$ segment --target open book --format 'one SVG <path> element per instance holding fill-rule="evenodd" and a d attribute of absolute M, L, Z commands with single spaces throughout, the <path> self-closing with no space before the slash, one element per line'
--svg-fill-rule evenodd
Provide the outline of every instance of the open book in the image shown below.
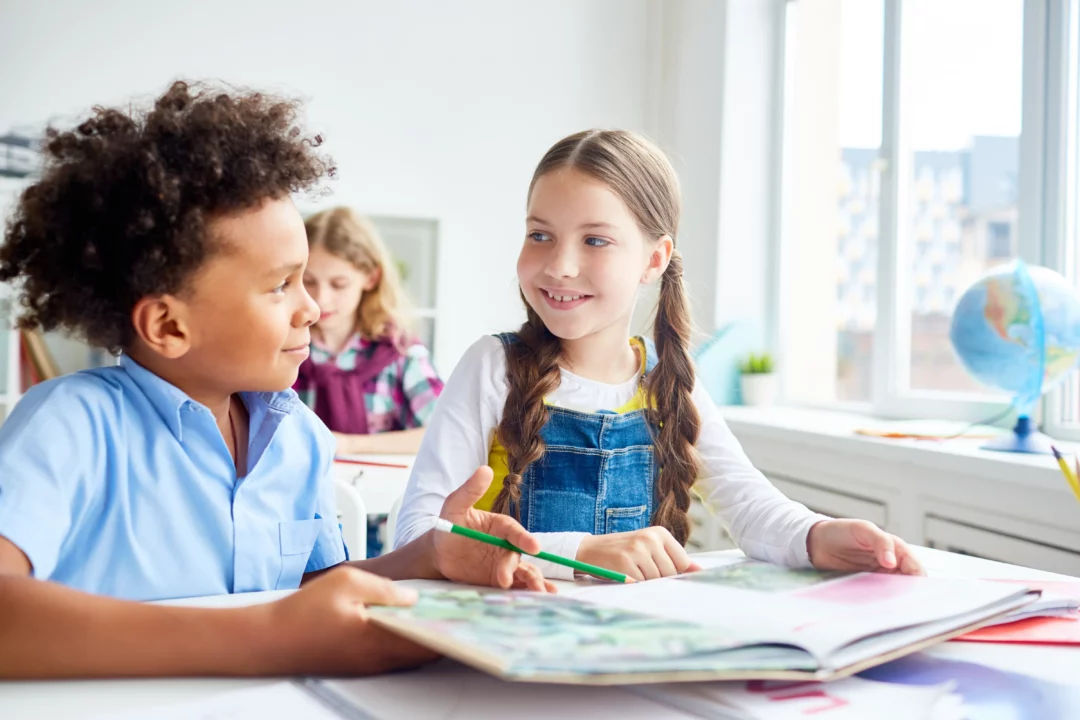
<path fill-rule="evenodd" d="M 503 678 L 521 681 L 603 685 L 608 684 L 740 679 L 827 680 L 843 677 L 978 628 L 1037 599 L 1039 592 L 995 582 L 862 573 L 852 574 L 791 569 L 733 557 L 732 562 L 682 576 L 628 585 L 595 585 L 559 595 L 465 589 L 422 593 L 413 607 L 370 607 L 375 623 L 466 664 Z"/>

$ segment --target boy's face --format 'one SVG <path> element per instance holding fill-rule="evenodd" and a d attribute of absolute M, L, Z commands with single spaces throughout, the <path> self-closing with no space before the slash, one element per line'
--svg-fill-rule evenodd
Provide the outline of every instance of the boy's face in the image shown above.
<path fill-rule="evenodd" d="M 300 365 L 309 354 L 309 326 L 318 319 L 319 309 L 301 282 L 309 252 L 303 220 L 288 196 L 266 202 L 242 213 L 213 220 L 209 224 L 211 255 L 192 279 L 188 292 L 184 294 L 185 318 L 189 336 L 189 348 L 182 359 L 192 373 L 197 373 L 203 382 L 229 393 L 240 391 L 281 391 L 294 384 Z"/>

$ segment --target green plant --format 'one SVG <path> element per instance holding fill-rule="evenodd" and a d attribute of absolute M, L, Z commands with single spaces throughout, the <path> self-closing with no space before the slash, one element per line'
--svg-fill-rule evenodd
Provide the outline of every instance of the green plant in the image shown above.
<path fill-rule="evenodd" d="M 751 353 L 741 362 L 740 369 L 742 374 L 765 374 L 772 373 L 774 369 L 774 362 L 771 354 L 767 352 L 763 352 L 757 354 Z"/>

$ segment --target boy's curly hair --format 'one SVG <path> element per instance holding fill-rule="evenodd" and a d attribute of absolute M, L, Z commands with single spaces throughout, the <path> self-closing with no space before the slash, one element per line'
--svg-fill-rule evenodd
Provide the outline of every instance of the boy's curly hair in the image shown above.
<path fill-rule="evenodd" d="M 206 225 L 216 216 L 252 208 L 264 200 L 311 188 L 324 176 L 335 172 L 329 160 L 317 152 L 321 137 L 306 137 L 298 125 L 299 104 L 259 93 L 232 92 L 178 80 L 144 113 L 94 107 L 93 115 L 68 133 L 49 128 L 42 146 L 46 164 L 41 179 L 23 193 L 6 228 L 4 245 L 0 249 L 0 280 L 20 283 L 21 328 L 62 328 L 116 354 L 135 340 L 130 315 L 136 302 L 143 297 L 181 292 L 186 281 L 214 249 Z"/>

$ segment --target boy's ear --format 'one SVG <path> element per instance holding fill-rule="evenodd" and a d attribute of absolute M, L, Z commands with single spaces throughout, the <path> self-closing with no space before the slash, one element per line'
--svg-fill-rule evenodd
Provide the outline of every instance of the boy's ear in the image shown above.
<path fill-rule="evenodd" d="M 651 284 L 657 281 L 663 274 L 669 265 L 674 247 L 672 238 L 664 234 L 654 245 L 648 257 L 648 263 L 641 279 L 641 284 Z"/>
<path fill-rule="evenodd" d="M 382 268 L 380 267 L 372 270 L 368 275 L 364 285 L 363 290 L 367 292 L 374 290 L 379 284 L 382 278 Z"/>
<path fill-rule="evenodd" d="M 152 350 L 167 359 L 175 359 L 184 355 L 190 348 L 191 337 L 185 321 L 185 305 L 175 297 L 170 295 L 144 297 L 135 303 L 132 313 L 132 322 L 137 336 Z"/>

